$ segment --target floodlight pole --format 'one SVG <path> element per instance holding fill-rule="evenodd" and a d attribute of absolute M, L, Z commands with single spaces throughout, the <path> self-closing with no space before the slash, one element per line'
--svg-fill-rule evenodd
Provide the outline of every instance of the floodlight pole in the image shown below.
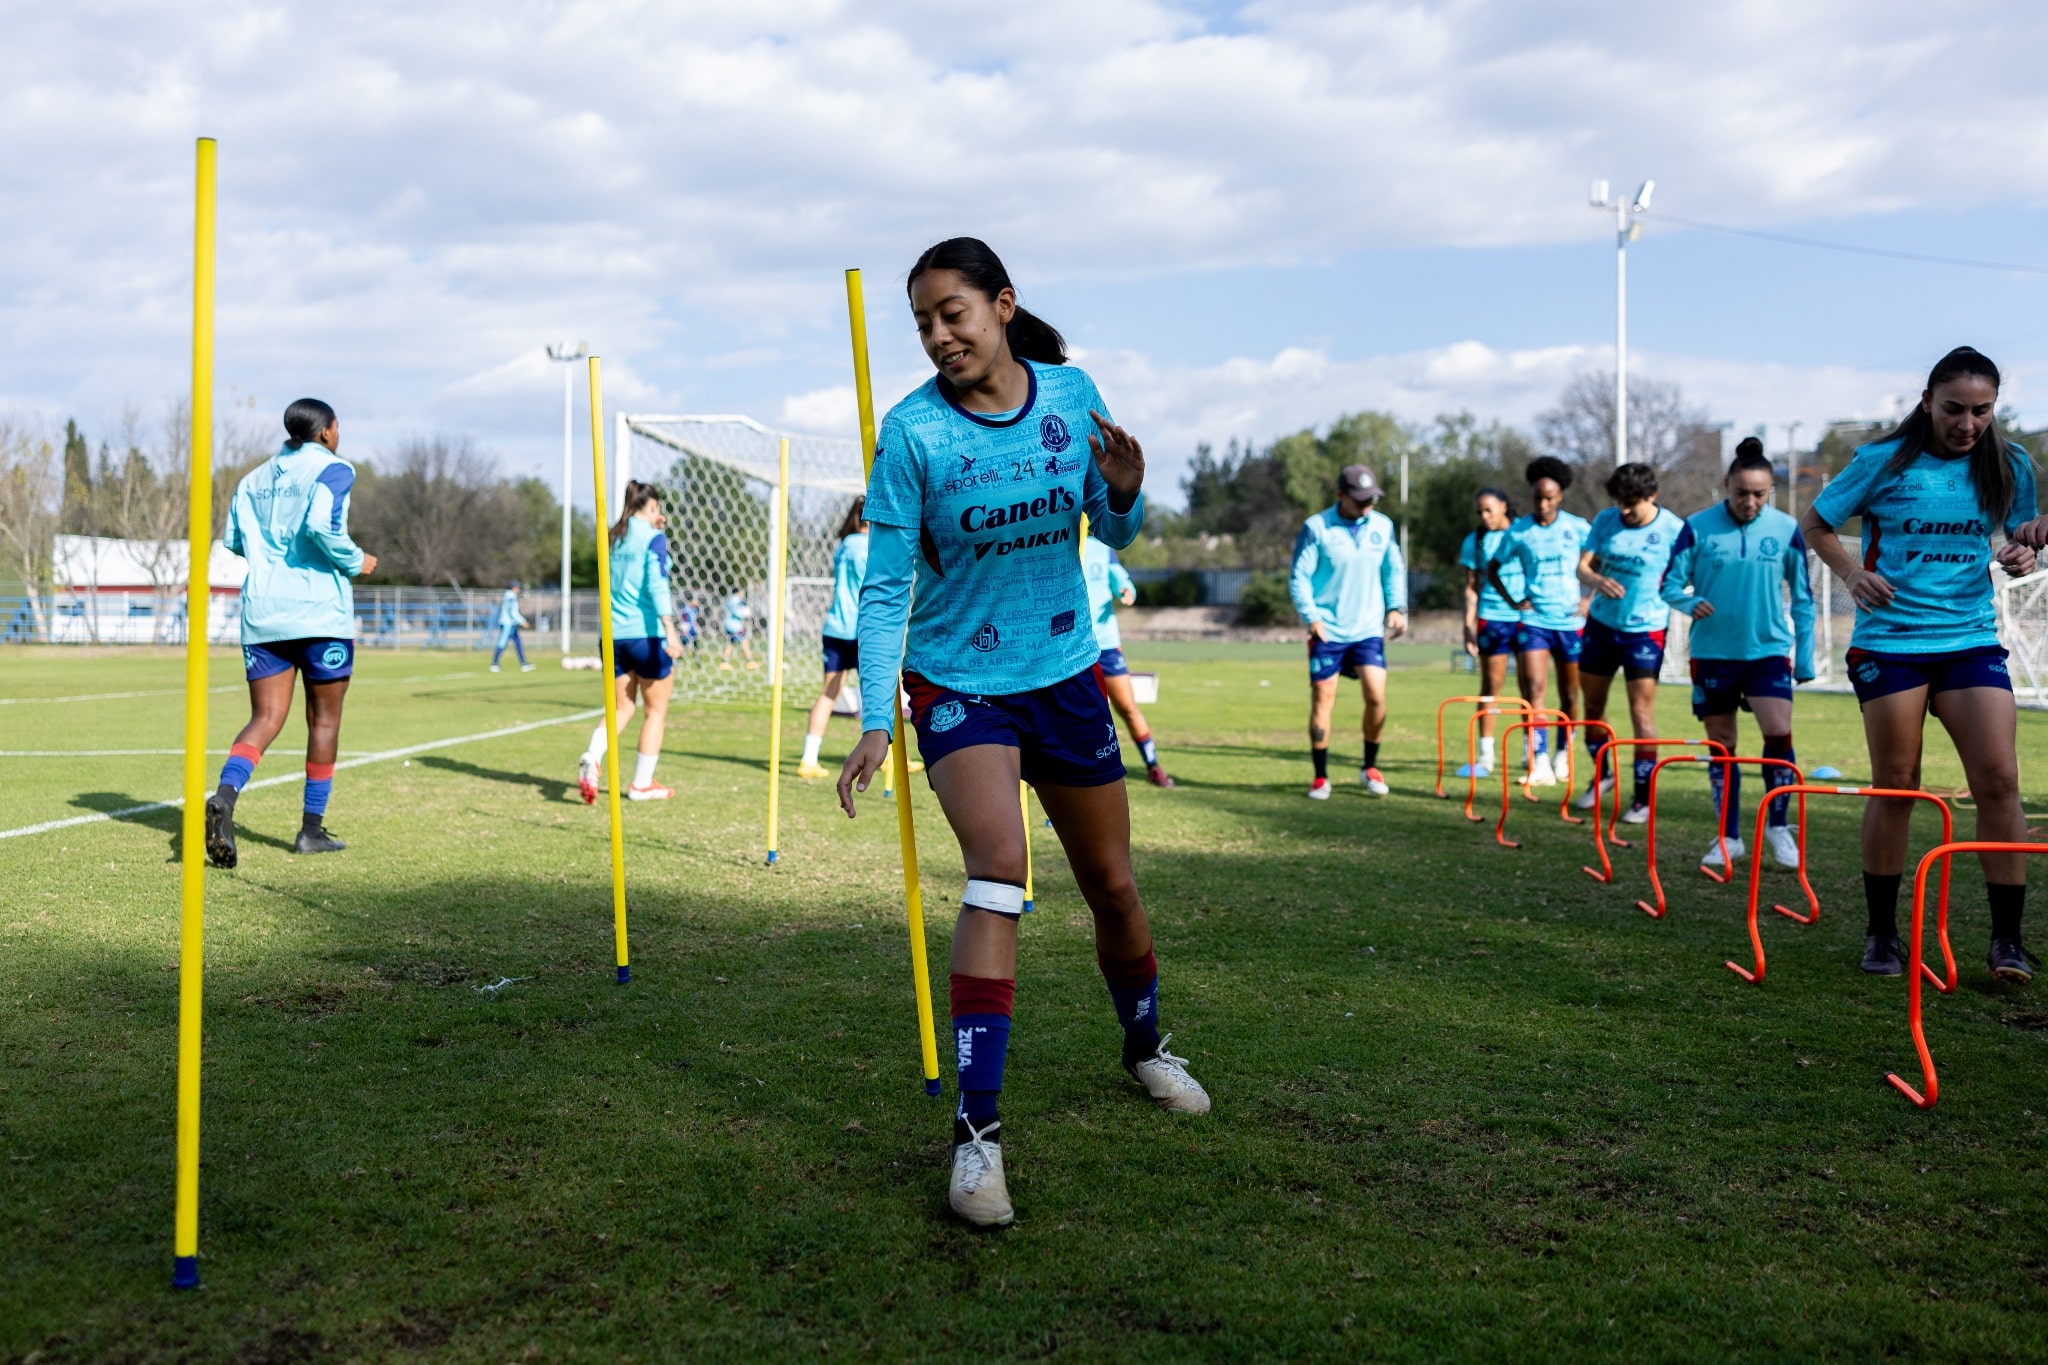
<path fill-rule="evenodd" d="M 562 474 L 560 568 L 560 629 L 562 654 L 566 657 L 571 650 L 571 588 L 573 397 L 575 371 L 568 366 L 584 359 L 588 352 L 584 342 L 565 342 L 547 346 L 547 354 L 551 360 L 564 363 L 564 429 Z"/>
<path fill-rule="evenodd" d="M 1644 181 L 1632 202 L 1623 202 L 1616 195 L 1610 199 L 1608 181 L 1594 181 L 1589 196 L 1590 208 L 1603 211 L 1611 207 L 1615 213 L 1617 254 L 1616 269 L 1616 360 L 1614 425 L 1615 465 L 1628 463 L 1627 398 L 1626 255 L 1629 242 L 1640 236 L 1640 224 L 1633 221 L 1631 216 L 1647 212 L 1655 181 Z"/>
<path fill-rule="evenodd" d="M 1788 440 L 1788 475 L 1786 496 L 1788 513 L 1797 517 L 1796 498 L 1797 459 L 1798 454 L 1796 441 L 1797 433 L 1804 422 L 1794 421 L 1787 424 Z"/>

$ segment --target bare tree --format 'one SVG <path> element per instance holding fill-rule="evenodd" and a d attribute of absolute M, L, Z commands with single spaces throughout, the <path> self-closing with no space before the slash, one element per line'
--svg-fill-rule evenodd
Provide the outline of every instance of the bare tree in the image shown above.
<path fill-rule="evenodd" d="M 1677 383 L 1632 377 L 1628 391 L 1629 461 L 1646 463 L 1658 470 L 1663 503 L 1682 516 L 1716 497 L 1721 473 L 1720 436 L 1703 409 L 1688 405 Z M 1588 516 L 1607 502 L 1600 488 L 1616 464 L 1614 444 L 1614 376 L 1597 372 L 1579 375 L 1567 384 L 1554 407 L 1537 416 L 1535 427 L 1539 447 L 1577 466 L 1582 476 L 1567 499 L 1572 509 Z"/>
<path fill-rule="evenodd" d="M 353 513 L 361 542 L 375 545 L 380 559 L 379 578 L 426 585 L 501 582 L 525 572 L 533 536 L 532 517 L 515 487 L 498 477 L 493 462 L 464 436 L 437 435 L 405 440 L 390 459 L 360 468 Z"/>
<path fill-rule="evenodd" d="M 43 595 L 51 579 L 51 557 L 60 514 L 63 488 L 57 462 L 57 448 L 49 436 L 24 420 L 0 415 L 0 542 L 4 542 L 9 569 L 21 578 L 37 636 L 47 639 L 48 623 Z"/>
<path fill-rule="evenodd" d="M 124 412 L 121 422 L 123 453 L 119 460 L 103 466 L 94 488 L 98 525 L 128 544 L 128 551 L 151 581 L 154 637 L 160 643 L 172 637 L 174 600 L 187 575 L 186 542 L 190 503 L 189 409 L 182 400 L 171 403 L 162 420 L 163 443 L 153 452 L 142 445 L 140 417 L 132 408 Z M 204 576 L 208 567 L 203 557 L 194 571 Z"/>

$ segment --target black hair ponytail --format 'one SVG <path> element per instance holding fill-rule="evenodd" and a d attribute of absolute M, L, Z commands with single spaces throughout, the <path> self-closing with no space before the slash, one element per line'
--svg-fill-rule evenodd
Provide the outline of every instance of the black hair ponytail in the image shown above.
<path fill-rule="evenodd" d="M 336 422 L 336 414 L 333 408 L 323 401 L 313 398 L 302 398 L 289 405 L 283 416 L 283 423 L 287 433 L 287 446 L 295 451 L 307 443 L 317 441 L 319 436 Z"/>
<path fill-rule="evenodd" d="M 950 270 L 959 273 L 967 283 L 993 301 L 1006 288 L 1015 293 L 1015 288 L 1001 260 L 986 243 L 972 237 L 955 237 L 929 247 L 917 258 L 906 279 L 906 293 L 920 276 L 930 270 Z M 1013 358 L 1050 365 L 1066 364 L 1068 356 L 1064 339 L 1056 328 L 1018 304 L 1004 332 Z"/>
<path fill-rule="evenodd" d="M 621 515 L 609 530 L 609 543 L 615 547 L 625 535 L 628 520 L 649 502 L 658 501 L 660 493 L 653 486 L 639 481 L 629 480 L 625 485 L 621 506 Z"/>
<path fill-rule="evenodd" d="M 1980 506 L 1994 526 L 2003 526 L 2017 496 L 2012 450 L 1993 417 L 1967 455 L 1972 485 Z M 1900 447 L 1887 464 L 1887 473 L 1901 473 L 1935 445 L 1932 422 L 1923 398 L 1885 439 L 1899 441 Z M 1925 384 L 1928 393 L 1941 384 L 1966 375 L 1987 379 L 1996 391 L 2003 387 L 2000 372 L 1991 360 L 1969 346 L 1957 347 L 1935 364 Z"/>

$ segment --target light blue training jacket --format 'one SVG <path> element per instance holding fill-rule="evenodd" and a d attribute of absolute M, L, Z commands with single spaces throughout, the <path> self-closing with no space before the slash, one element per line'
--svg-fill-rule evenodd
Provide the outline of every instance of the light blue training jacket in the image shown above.
<path fill-rule="evenodd" d="M 611 607 L 614 639 L 665 638 L 663 619 L 675 614 L 669 580 L 669 545 L 665 535 L 636 515 L 627 519 L 625 533 L 610 552 Z"/>
<path fill-rule="evenodd" d="M 1727 661 L 1751 661 L 1776 657 L 1792 657 L 1795 679 L 1805 681 L 1814 678 L 1814 605 L 1807 568 L 1806 547 L 1793 516 L 1767 505 L 1749 524 L 1737 523 L 1723 501 L 1689 517 L 1679 534 L 1661 585 L 1664 603 L 1689 616 L 1699 599 L 1714 604 L 1714 615 L 1691 622 L 1687 647 L 1691 658 Z"/>
<path fill-rule="evenodd" d="M 1327 640 L 1345 644 L 1383 636 L 1385 616 L 1390 611 L 1407 611 L 1407 574 L 1392 520 L 1374 509 L 1355 522 L 1345 520 L 1335 504 L 1307 519 L 1297 537 L 1288 587 L 1294 607 L 1305 624 L 1322 622 Z"/>
<path fill-rule="evenodd" d="M 1083 541 L 1081 562 L 1089 593 L 1090 611 L 1096 643 L 1101 650 L 1121 649 L 1121 635 L 1115 609 L 1123 594 L 1134 587 L 1133 580 L 1109 546 L 1091 536 Z"/>
<path fill-rule="evenodd" d="M 248 561 L 248 574 L 241 597 L 241 640 L 246 645 L 302 639 L 355 639 L 352 578 L 361 572 L 365 555 L 348 533 L 349 496 L 356 476 L 353 467 L 323 446 L 309 442 L 295 448 L 290 445 L 243 477 L 234 493 L 224 534 L 224 548 Z"/>

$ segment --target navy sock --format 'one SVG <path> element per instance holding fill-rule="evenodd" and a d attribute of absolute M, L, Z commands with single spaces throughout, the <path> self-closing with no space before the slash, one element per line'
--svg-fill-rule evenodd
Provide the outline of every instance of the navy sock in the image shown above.
<path fill-rule="evenodd" d="M 1119 961 L 1098 957 L 1098 963 L 1108 987 L 1118 1021 L 1124 1031 L 1123 1060 L 1127 1065 L 1154 1055 L 1161 1043 L 1157 1020 L 1158 973 L 1155 953 L 1149 949 L 1143 956 Z"/>
<path fill-rule="evenodd" d="M 1714 763 L 1710 765 L 1710 787 L 1715 807 L 1719 810 L 1724 783 L 1727 789 L 1727 813 L 1723 829 L 1727 838 L 1737 839 L 1741 838 L 1742 825 L 1740 815 L 1741 768 L 1733 764 Z"/>
<path fill-rule="evenodd" d="M 1901 874 L 1876 874 L 1865 871 L 1863 875 L 1867 909 L 1867 936 L 1897 937 L 1897 902 L 1902 878 Z"/>
<path fill-rule="evenodd" d="M 997 1121 L 1008 1039 L 1011 1028 L 1015 988 L 1015 979 L 977 978 L 954 973 L 950 979 L 949 1000 L 955 1037 L 959 1100 L 956 1117 L 982 1129 Z"/>
<path fill-rule="evenodd" d="M 1605 742 L 1598 731 L 1589 727 L 1582 732 L 1585 747 L 1592 760 L 1593 781 L 1597 782 L 1604 773 L 1604 766 L 1600 761 L 1601 756 L 1600 751 Z"/>
<path fill-rule="evenodd" d="M 1780 736 L 1765 735 L 1763 742 L 1763 755 L 1768 758 L 1782 759 L 1786 762 L 1797 762 L 1791 733 Z M 1766 765 L 1762 770 L 1764 784 L 1767 793 L 1779 787 L 1792 784 L 1795 780 L 1792 769 Z M 1771 802 L 1767 823 L 1772 826 L 1785 826 L 1788 822 L 1789 797 L 1780 797 Z"/>
<path fill-rule="evenodd" d="M 1633 770 L 1633 789 L 1632 804 L 1638 806 L 1646 805 L 1649 798 L 1649 788 L 1656 761 L 1652 758 L 1640 758 L 1634 759 Z"/>
<path fill-rule="evenodd" d="M 1135 740 L 1143 761 L 1149 767 L 1158 767 L 1158 760 L 1156 746 L 1152 737 L 1149 732 Z"/>
<path fill-rule="evenodd" d="M 1328 751 L 1326 747 L 1312 748 L 1312 760 L 1314 767 L 1314 774 L 1317 779 L 1327 779 L 1327 771 Z"/>
<path fill-rule="evenodd" d="M 512 638 L 511 642 L 519 660 L 523 666 L 526 662 L 526 656 L 524 654 L 522 641 L 519 635 L 515 634 Z"/>
<path fill-rule="evenodd" d="M 1991 938 L 2017 942 L 2020 938 L 2020 928 L 2026 893 L 2026 884 L 2000 884 L 1987 882 L 1986 886 L 1992 925 Z"/>
<path fill-rule="evenodd" d="M 1367 741 L 1364 745 L 1364 756 L 1361 763 L 1362 768 L 1376 768 L 1381 744 L 1377 741 Z"/>

